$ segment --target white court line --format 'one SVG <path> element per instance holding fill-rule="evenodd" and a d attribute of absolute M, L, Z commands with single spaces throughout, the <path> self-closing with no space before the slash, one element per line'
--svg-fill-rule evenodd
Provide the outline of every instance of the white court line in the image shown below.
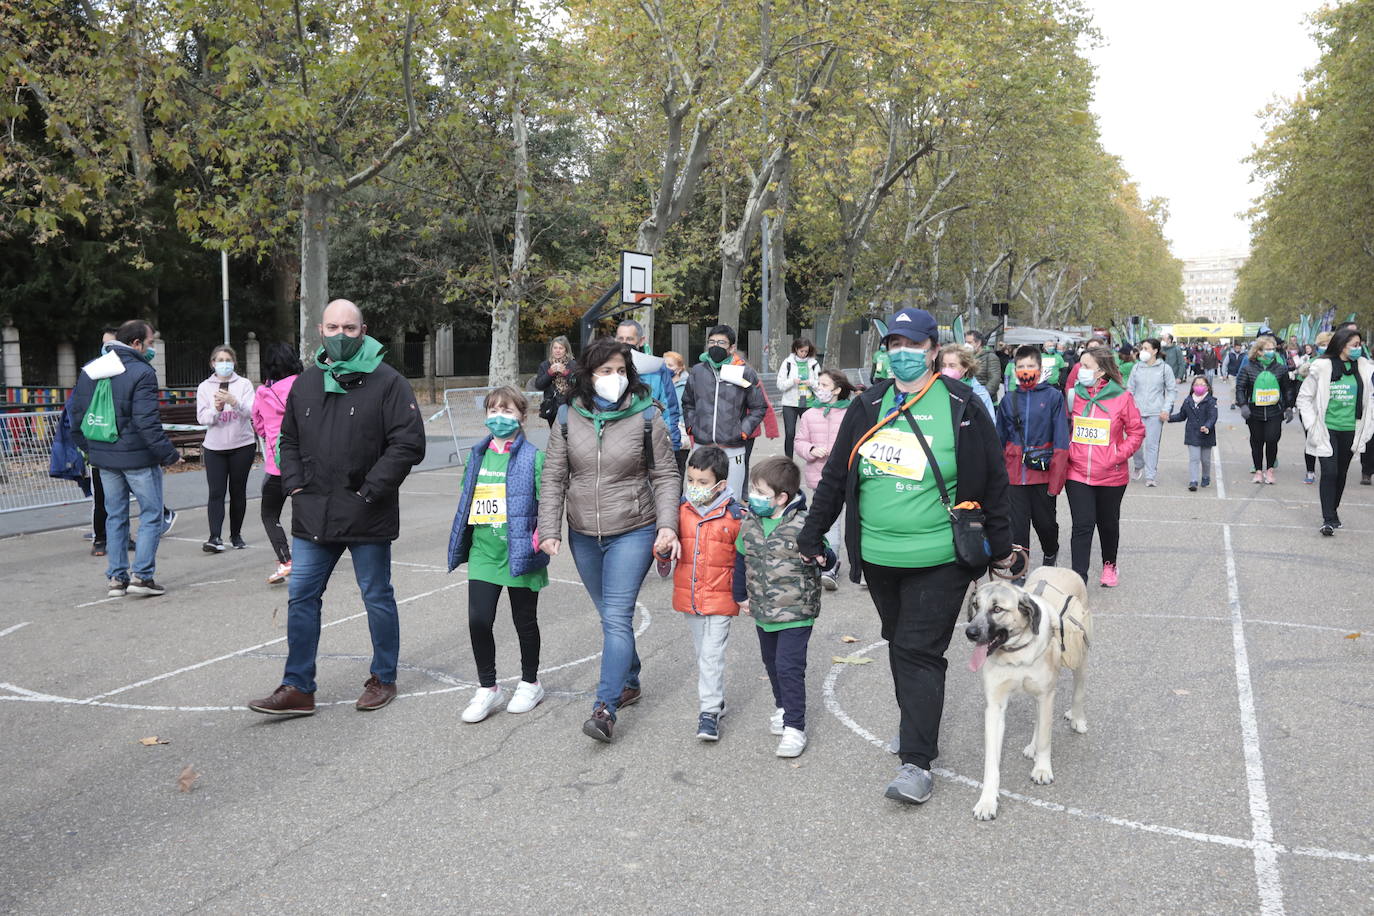
<path fill-rule="evenodd" d="M 1280 853 L 1369 864 L 1374 864 L 1374 854 L 1369 855 L 1311 847 L 1290 848 L 1273 842 L 1263 843 L 1253 840 L 1162 825 L 1150 824 L 1061 804 L 1000 788 L 1001 796 L 1041 809 L 1144 832 L 1224 846 L 1254 850 L 1257 856 L 1261 847 L 1274 854 Z M 825 706 L 830 713 L 862 739 L 885 752 L 887 742 L 874 735 L 851 717 L 839 704 L 835 688 L 839 675 L 851 666 L 834 662 L 827 673 L 822 689 Z M 940 767 L 932 767 L 932 773 L 950 781 L 975 789 L 983 788 L 980 781 Z M 888 644 L 883 639 L 850 654 L 864 656 Z"/>
<path fill-rule="evenodd" d="M 197 588 L 211 585 L 224 584 L 235 582 L 237 579 L 229 578 L 231 579 L 212 580 L 190 584 L 186 588 Z"/>
<path fill-rule="evenodd" d="M 1217 444 L 1212 447 L 1212 455 L 1213 473 L 1212 478 L 1216 485 L 1217 497 L 1224 500 L 1227 499 L 1226 492 L 1224 474 L 1221 462 L 1220 437 L 1217 437 Z"/>
<path fill-rule="evenodd" d="M 1145 524 L 1171 524 L 1204 525 L 1257 528 L 1284 530 L 1314 531 L 1314 525 L 1290 525 L 1228 522 L 1208 519 L 1152 519 L 1120 518 L 1122 522 Z M 1340 530 L 1354 534 L 1374 534 L 1374 530 L 1350 528 L 1348 526 Z"/>
<path fill-rule="evenodd" d="M 286 641 L 286 635 L 272 640 L 219 656 L 130 684 L 78 701 L 81 704 L 92 704 L 109 697 L 216 663 Z M 468 580 L 463 580 L 397 601 L 399 606 L 454 588 L 466 585 Z M 367 615 L 364 611 L 322 624 L 321 629 L 335 626 Z"/>
<path fill-rule="evenodd" d="M 397 561 L 393 559 L 390 563 L 394 566 L 401 566 L 426 570 L 430 571 L 447 572 L 444 567 L 433 564 L 426 564 Z"/>
<path fill-rule="evenodd" d="M 1263 763 L 1259 741 L 1257 720 L 1230 526 L 1222 526 L 1227 575 L 1228 601 L 1231 614 L 1235 667 L 1250 813 L 1252 826 L 1254 865 L 1262 913 L 1275 915 L 1284 913 L 1282 878 L 1278 867 Z"/>
<path fill-rule="evenodd" d="M 111 602 L 124 600 L 122 596 L 118 596 L 114 597 L 108 597 L 76 605 L 75 608 L 80 609 Z"/>
<path fill-rule="evenodd" d="M 4 630 L 0 631 L 0 637 L 3 637 L 31 624 L 31 622 L 22 622 L 12 626 Z"/>

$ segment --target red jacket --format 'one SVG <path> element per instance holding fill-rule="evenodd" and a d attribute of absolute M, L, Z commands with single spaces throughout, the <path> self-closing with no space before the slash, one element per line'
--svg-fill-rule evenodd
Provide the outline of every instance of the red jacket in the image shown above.
<path fill-rule="evenodd" d="M 1141 418 L 1131 395 L 1123 390 L 1095 404 L 1082 396 L 1074 388 L 1069 401 L 1070 443 L 1067 479 L 1095 486 L 1123 486 L 1129 482 L 1128 460 L 1143 444 L 1145 432 Z M 1101 429 L 1102 423 L 1082 424 L 1080 418 L 1107 420 L 1106 441 L 1099 444 L 1089 444 L 1090 434 Z M 1105 382 L 1099 382 L 1090 390 L 1094 394 L 1102 390 Z"/>
<path fill-rule="evenodd" d="M 731 594 L 736 562 L 736 544 L 745 510 L 732 498 L 711 509 L 704 517 L 685 497 L 680 503 L 678 528 L 681 552 L 674 575 L 673 606 L 676 611 L 701 615 L 737 616 L 739 609 Z"/>

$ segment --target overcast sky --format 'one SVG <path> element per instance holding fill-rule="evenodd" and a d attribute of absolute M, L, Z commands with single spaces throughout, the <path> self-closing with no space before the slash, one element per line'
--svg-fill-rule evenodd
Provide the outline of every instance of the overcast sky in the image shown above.
<path fill-rule="evenodd" d="M 1098 73 L 1095 107 L 1107 151 L 1120 157 L 1146 197 L 1159 195 L 1169 199 L 1171 218 L 1166 230 L 1177 257 L 1248 248 L 1247 224 L 1236 215 L 1249 207 L 1256 191 L 1249 181 L 1249 167 L 1241 161 L 1262 137 L 1262 122 L 1256 114 L 1276 96 L 1292 97 L 1302 85 L 1301 72 L 1316 62 L 1317 51 L 1304 18 L 1323 4 L 1319 0 L 1163 0 L 1086 0 L 1105 44 L 1091 53 Z"/>

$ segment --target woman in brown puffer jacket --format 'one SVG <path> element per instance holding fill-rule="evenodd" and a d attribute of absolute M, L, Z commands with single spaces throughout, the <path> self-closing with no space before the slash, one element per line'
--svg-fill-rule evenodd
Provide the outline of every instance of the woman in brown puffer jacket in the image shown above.
<path fill-rule="evenodd" d="M 542 478 L 538 535 L 541 549 L 552 556 L 559 552 L 565 503 L 569 522 L 569 542 L 578 571 L 600 615 L 603 632 L 601 675 L 592 716 L 583 725 L 584 734 L 609 743 L 618 709 L 640 699 L 640 660 L 635 648 L 632 620 L 638 591 L 655 553 L 676 559 L 680 550 L 677 531 L 680 480 L 665 422 L 635 370 L 628 346 L 606 337 L 594 341 L 584 352 L 570 401 L 560 409 L 550 434 Z"/>

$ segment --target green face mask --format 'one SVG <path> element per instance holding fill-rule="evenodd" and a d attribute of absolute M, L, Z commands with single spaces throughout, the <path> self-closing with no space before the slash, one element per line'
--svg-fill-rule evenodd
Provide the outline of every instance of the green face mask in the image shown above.
<path fill-rule="evenodd" d="M 332 362 L 346 362 L 356 355 L 361 348 L 364 340 L 363 336 L 355 337 L 350 337 L 341 332 L 335 335 L 322 337 L 322 342 L 328 359 Z"/>
<path fill-rule="evenodd" d="M 512 437 L 521 425 L 519 420 L 505 415 L 496 415 L 486 418 L 485 425 L 495 438 L 506 439 Z"/>
<path fill-rule="evenodd" d="M 151 363 L 155 357 L 156 353 L 156 349 L 152 346 L 148 346 L 142 354 L 142 358 Z"/>
<path fill-rule="evenodd" d="M 769 518 L 774 514 L 776 507 L 771 498 L 764 497 L 753 495 L 748 496 L 749 507 L 752 513 L 761 518 Z"/>

